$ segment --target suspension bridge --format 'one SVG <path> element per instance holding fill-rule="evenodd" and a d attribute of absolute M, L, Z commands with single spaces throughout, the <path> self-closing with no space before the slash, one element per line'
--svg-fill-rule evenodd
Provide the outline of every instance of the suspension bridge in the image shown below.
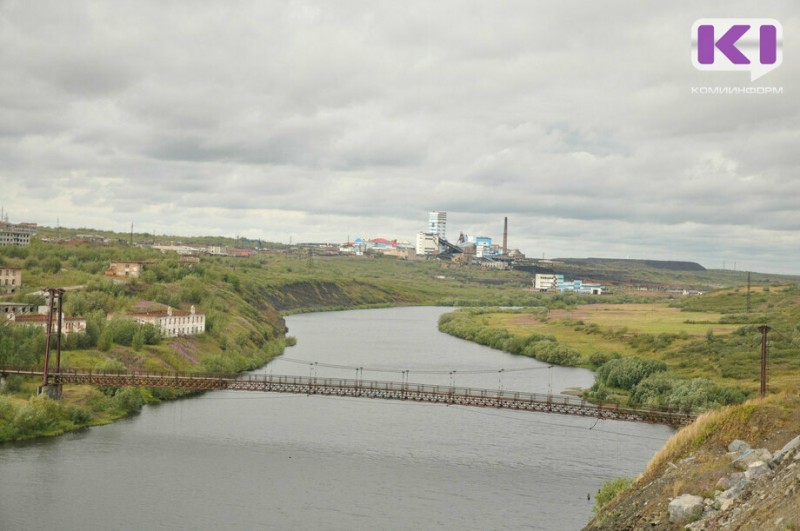
<path fill-rule="evenodd" d="M 110 372 L 87 369 L 62 368 L 47 372 L 32 368 L 0 367 L 0 377 L 15 375 L 44 378 L 43 391 L 52 396 L 60 396 L 62 385 L 120 386 L 182 389 L 194 391 L 228 390 L 233 391 L 266 392 L 411 401 L 475 407 L 483 407 L 589 417 L 601 419 L 653 423 L 680 427 L 691 423 L 695 417 L 686 413 L 656 409 L 622 407 L 614 403 L 591 403 L 581 398 L 563 395 L 544 394 L 498 389 L 488 389 L 403 382 L 287 375 L 244 375 L 172 372 L 168 373 L 143 371 Z"/>
<path fill-rule="evenodd" d="M 355 379 L 317 377 L 313 374 L 314 367 L 327 364 L 282 358 L 297 363 L 308 363 L 313 372 L 309 376 L 215 374 L 203 373 L 118 371 L 113 372 L 61 367 L 62 309 L 64 290 L 59 288 L 49 288 L 49 314 L 43 369 L 0 366 L 0 381 L 11 375 L 38 377 L 43 381 L 38 391 L 53 398 L 60 398 L 63 385 L 92 385 L 96 386 L 168 388 L 197 391 L 229 390 L 234 391 L 267 392 L 412 401 L 476 407 L 485 407 L 579 416 L 613 420 L 654 423 L 680 427 L 691 423 L 695 419 L 692 415 L 668 410 L 624 408 L 616 404 L 591 403 L 577 397 L 503 390 L 501 381 L 497 390 L 455 386 L 455 371 L 451 371 L 451 386 L 408 382 L 409 371 L 383 371 L 401 373 L 403 382 L 363 380 L 363 367 L 358 367 Z M 55 335 L 55 368 L 50 369 L 51 339 Z M 348 368 L 341 365 L 326 365 L 330 368 Z M 498 372 L 502 378 L 503 369 Z"/>

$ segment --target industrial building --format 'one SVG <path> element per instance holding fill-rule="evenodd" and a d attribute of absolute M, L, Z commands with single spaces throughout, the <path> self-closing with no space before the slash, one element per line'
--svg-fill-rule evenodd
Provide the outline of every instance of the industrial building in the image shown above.
<path fill-rule="evenodd" d="M 416 246 L 416 255 L 433 255 L 438 254 L 444 251 L 446 239 L 446 231 L 447 213 L 443 211 L 429 211 L 427 231 L 417 233 Z"/>
<path fill-rule="evenodd" d="M 0 218 L 0 246 L 28 246 L 32 235 L 36 233 L 37 227 L 37 223 L 24 223 L 14 224 Z"/>

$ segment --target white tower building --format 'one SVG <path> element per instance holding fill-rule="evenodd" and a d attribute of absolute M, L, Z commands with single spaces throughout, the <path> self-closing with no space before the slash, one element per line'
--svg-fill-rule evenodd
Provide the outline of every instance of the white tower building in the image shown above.
<path fill-rule="evenodd" d="M 447 213 L 442 211 L 434 211 L 429 213 L 428 228 L 427 233 L 435 235 L 441 240 L 446 240 L 446 223 Z"/>

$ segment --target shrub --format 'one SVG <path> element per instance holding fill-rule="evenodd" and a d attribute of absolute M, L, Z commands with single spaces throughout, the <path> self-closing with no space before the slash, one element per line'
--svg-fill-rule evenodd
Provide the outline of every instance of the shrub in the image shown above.
<path fill-rule="evenodd" d="M 733 388 L 721 388 L 709 379 L 705 378 L 696 378 L 689 380 L 680 380 L 675 384 L 666 401 L 666 405 L 671 408 L 687 412 L 700 412 L 722 405 L 741 402 L 745 399 L 743 391 Z"/>
<path fill-rule="evenodd" d="M 236 365 L 235 360 L 228 354 L 224 355 L 214 354 L 203 359 L 201 363 L 202 367 L 205 372 L 223 374 L 236 372 L 238 368 Z"/>
<path fill-rule="evenodd" d="M 24 380 L 23 376 L 15 375 L 11 375 L 6 378 L 5 388 L 4 386 L 3 390 L 4 392 L 11 393 L 15 393 L 21 391 Z"/>
<path fill-rule="evenodd" d="M 610 353 L 599 351 L 592 353 L 589 357 L 589 362 L 596 367 L 598 367 L 613 359 L 618 359 L 621 357 L 619 353 Z"/>
<path fill-rule="evenodd" d="M 614 499 L 632 483 L 632 480 L 625 478 L 615 478 L 605 482 L 595 497 L 595 503 L 593 509 L 596 514 L 605 506 Z"/>
<path fill-rule="evenodd" d="M 131 344 L 133 350 L 137 352 L 141 350 L 144 344 L 144 332 L 140 329 L 134 333 Z"/>
<path fill-rule="evenodd" d="M 644 359 L 636 357 L 629 357 L 611 360 L 601 366 L 597 371 L 596 376 L 597 380 L 609 387 L 630 390 L 637 384 L 645 378 L 654 373 L 666 371 L 667 367 L 665 363 L 660 361 Z"/>
<path fill-rule="evenodd" d="M 131 413 L 139 411 L 141 409 L 145 402 L 141 392 L 138 388 L 128 387 L 117 389 L 114 395 L 114 401 L 116 406 L 127 413 Z"/>
<path fill-rule="evenodd" d="M 46 343 L 45 332 L 39 327 L 20 327 L 0 326 L 0 364 L 8 365 L 31 366 L 38 365 L 42 363 Z"/>
<path fill-rule="evenodd" d="M 105 328 L 101 333 L 97 342 L 97 348 L 102 351 L 109 351 L 113 343 L 113 331 L 109 328 Z"/>
<path fill-rule="evenodd" d="M 70 420 L 77 426 L 88 424 L 91 419 L 91 413 L 85 408 L 81 406 L 74 406 L 68 409 L 68 413 Z"/>
<path fill-rule="evenodd" d="M 60 418 L 62 411 L 58 404 L 45 395 L 40 395 L 30 399 L 28 403 L 18 409 L 14 418 L 13 423 L 15 425 L 18 436 L 22 438 L 30 437 L 41 434 L 55 428 Z"/>
<path fill-rule="evenodd" d="M 699 412 L 723 405 L 741 403 L 745 398 L 745 393 L 739 389 L 732 387 L 722 387 L 707 378 L 681 379 L 669 373 L 655 373 L 643 380 L 635 386 L 630 397 L 631 404 L 653 407 L 664 407 L 685 412 Z"/>
<path fill-rule="evenodd" d="M 180 283 L 179 296 L 182 301 L 194 304 L 199 304 L 208 295 L 208 291 L 204 283 L 195 276 L 194 275 L 184 278 Z"/>
<path fill-rule="evenodd" d="M 61 269 L 62 265 L 59 259 L 55 257 L 51 257 L 44 260 L 41 264 L 42 271 L 49 273 L 54 274 L 58 273 Z"/>

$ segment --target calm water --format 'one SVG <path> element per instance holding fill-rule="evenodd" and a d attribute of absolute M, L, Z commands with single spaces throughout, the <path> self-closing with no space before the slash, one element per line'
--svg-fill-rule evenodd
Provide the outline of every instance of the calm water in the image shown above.
<path fill-rule="evenodd" d="M 610 477 L 635 476 L 673 431 L 666 427 L 542 414 L 375 400 L 218 391 L 197 398 L 147 407 L 135 418 L 42 442 L 0 446 L 0 529 L 114 529 L 137 530 L 164 529 L 579 529 L 590 519 L 592 502 L 586 500 Z M 405 369 L 411 381 L 542 392 L 592 384 L 592 373 L 579 369 L 549 368 L 533 360 L 509 355 L 438 333 L 435 322 L 445 308 L 403 308 L 302 315 L 287 318 L 290 334 L 298 338 L 298 345 L 259 372 L 356 378 L 402 381 Z"/>

